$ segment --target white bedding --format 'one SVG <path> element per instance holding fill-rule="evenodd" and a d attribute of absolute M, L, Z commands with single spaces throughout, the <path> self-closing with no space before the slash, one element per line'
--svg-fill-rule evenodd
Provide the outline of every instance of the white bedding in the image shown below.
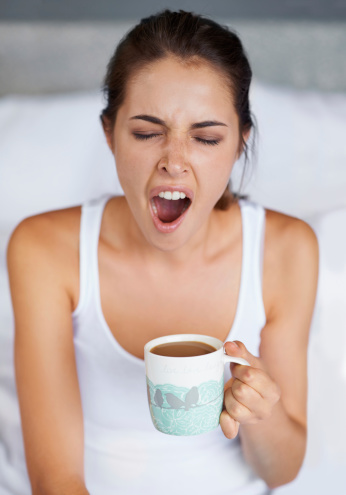
<path fill-rule="evenodd" d="M 307 455 L 303 470 L 295 482 L 276 491 L 281 494 L 345 495 L 346 491 L 346 437 L 344 423 L 346 415 L 346 228 L 346 95 L 292 91 L 268 86 L 256 82 L 253 89 L 253 108 L 258 120 L 260 137 L 256 170 L 246 187 L 252 198 L 268 207 L 304 218 L 311 223 L 318 235 L 321 249 L 319 290 L 309 349 L 309 409 L 310 431 Z M 0 100 L 0 420 L 0 495 L 26 495 L 29 491 L 27 486 L 13 371 L 13 321 L 5 265 L 5 249 L 10 232 L 23 217 L 43 211 L 78 204 L 88 198 L 107 192 L 121 193 L 111 155 L 105 143 L 98 118 L 103 103 L 98 93 L 77 93 L 45 97 L 7 97 Z"/>

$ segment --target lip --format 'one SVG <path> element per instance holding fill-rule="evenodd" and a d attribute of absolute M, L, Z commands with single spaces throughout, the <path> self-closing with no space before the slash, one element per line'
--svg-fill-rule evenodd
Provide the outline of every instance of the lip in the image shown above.
<path fill-rule="evenodd" d="M 152 199 L 156 196 L 161 192 L 168 191 L 172 192 L 177 191 L 183 192 L 186 196 L 192 202 L 194 196 L 193 191 L 185 186 L 157 186 L 150 191 L 149 200 L 149 207 L 153 222 L 157 230 L 162 233 L 173 233 L 178 228 L 185 218 L 190 208 L 187 208 L 182 215 L 178 217 L 175 221 L 169 223 L 165 223 L 160 220 L 155 214 L 152 208 Z"/>

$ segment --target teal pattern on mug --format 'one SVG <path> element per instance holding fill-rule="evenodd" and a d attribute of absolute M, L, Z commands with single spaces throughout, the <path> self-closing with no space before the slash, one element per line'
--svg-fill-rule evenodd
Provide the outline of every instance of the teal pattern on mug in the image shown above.
<path fill-rule="evenodd" d="M 178 387 L 170 384 L 154 385 L 147 377 L 147 385 L 148 397 L 151 415 L 155 427 L 160 431 L 167 434 L 176 435 L 196 435 L 210 431 L 218 426 L 223 404 L 223 397 L 224 381 L 223 377 L 219 382 L 212 380 L 190 388 L 182 387 Z"/>

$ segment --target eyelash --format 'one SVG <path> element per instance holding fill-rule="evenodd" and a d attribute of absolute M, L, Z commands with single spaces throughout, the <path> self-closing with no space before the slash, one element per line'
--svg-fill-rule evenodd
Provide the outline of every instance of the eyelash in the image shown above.
<path fill-rule="evenodd" d="M 155 137 L 161 135 L 159 134 L 143 134 L 133 133 L 135 139 L 140 140 L 147 140 Z M 207 140 L 197 137 L 195 137 L 196 141 L 206 145 L 213 145 L 211 146 L 218 145 L 220 141 L 221 140 Z"/>
<path fill-rule="evenodd" d="M 218 140 L 205 140 L 201 138 L 195 137 L 195 138 L 197 141 L 207 145 L 213 145 L 211 146 L 218 145 L 220 141 Z"/>

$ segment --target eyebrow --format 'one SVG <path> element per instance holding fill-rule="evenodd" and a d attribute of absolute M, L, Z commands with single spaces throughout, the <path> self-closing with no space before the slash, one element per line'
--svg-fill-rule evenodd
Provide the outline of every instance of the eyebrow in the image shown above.
<path fill-rule="evenodd" d="M 141 115 L 137 115 L 130 118 L 130 120 L 142 120 L 150 122 L 156 124 L 164 126 L 166 126 L 166 125 L 165 121 L 153 116 L 142 114 Z M 210 120 L 206 121 L 195 123 L 190 126 L 191 129 L 196 129 L 215 126 L 227 126 L 226 124 L 218 121 L 217 121 Z"/>

